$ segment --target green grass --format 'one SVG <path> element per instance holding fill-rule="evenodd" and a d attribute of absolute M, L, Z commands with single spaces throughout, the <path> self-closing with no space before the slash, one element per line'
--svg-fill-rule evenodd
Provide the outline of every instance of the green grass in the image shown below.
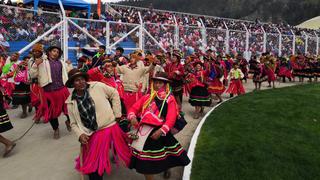
<path fill-rule="evenodd" d="M 196 148 L 191 177 L 192 180 L 239 179 L 250 179 L 254 180 L 269 179 L 275 180 L 280 179 L 320 179 L 320 84 L 308 84 L 310 85 L 297 86 L 286 88 L 263 91 L 248 94 L 236 98 L 218 107 L 207 119 L 201 131 Z"/>

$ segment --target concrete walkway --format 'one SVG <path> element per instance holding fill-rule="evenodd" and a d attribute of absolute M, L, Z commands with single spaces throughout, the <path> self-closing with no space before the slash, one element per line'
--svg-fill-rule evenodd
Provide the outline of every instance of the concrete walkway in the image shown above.
<path fill-rule="evenodd" d="M 50 124 L 36 124 L 22 140 L 18 141 L 17 145 L 10 157 L 6 158 L 0 157 L 0 167 L 1 180 L 19 180 L 23 179 L 38 180 L 76 180 L 80 179 L 80 175 L 74 168 L 74 159 L 79 153 L 80 145 L 74 134 L 67 131 L 64 122 L 66 118 L 63 116 L 60 117 L 60 132 L 61 138 L 57 140 L 52 139 L 53 133 Z M 13 140 L 17 138 L 21 135 L 31 126 L 32 122 L 33 112 L 25 119 L 20 119 L 21 108 L 14 110 L 7 110 L 14 127 L 14 129 L 2 134 L 4 136 Z M 191 117 L 194 110 L 184 97 L 183 110 L 186 114 L 186 119 L 188 123 L 184 130 L 175 136 L 187 150 L 191 139 L 191 137 L 201 119 L 196 120 Z M 145 178 L 133 170 L 131 170 L 121 167 L 120 168 L 114 167 L 111 175 L 105 175 L 104 179 L 113 180 L 142 180 Z M 171 170 L 172 174 L 170 180 L 181 180 L 183 167 L 179 167 Z M 252 80 L 248 80 L 248 83 L 244 83 L 247 92 L 253 91 L 254 87 Z M 280 83 L 276 82 L 276 88 L 294 85 L 298 83 Z M 0 153 L 4 152 L 4 146 L 0 146 Z M 156 180 L 163 179 L 161 175 L 157 175 Z M 267 89 L 267 83 L 264 83 L 262 89 Z M 224 94 L 223 99 L 229 98 Z M 210 108 L 205 108 L 206 113 Z"/>

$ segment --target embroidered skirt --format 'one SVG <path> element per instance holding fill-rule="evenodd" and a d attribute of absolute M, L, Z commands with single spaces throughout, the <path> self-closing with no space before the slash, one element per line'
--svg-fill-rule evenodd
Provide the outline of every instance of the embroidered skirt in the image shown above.
<path fill-rule="evenodd" d="M 210 106 L 211 104 L 211 98 L 209 93 L 206 87 L 196 86 L 194 87 L 193 87 L 190 94 L 189 103 L 193 106 Z"/>
<path fill-rule="evenodd" d="M 314 71 L 314 76 L 316 77 L 320 77 L 320 68 L 315 68 Z"/>
<path fill-rule="evenodd" d="M 24 83 L 21 82 L 20 84 L 16 85 L 14 91 L 13 89 L 12 97 L 13 99 L 12 104 L 15 105 L 25 105 L 30 103 L 31 102 L 30 93 L 30 85 L 28 85 Z"/>
<path fill-rule="evenodd" d="M 292 78 L 293 77 L 291 71 L 291 70 L 286 67 L 280 67 L 279 70 L 278 76 L 281 77 Z"/>
<path fill-rule="evenodd" d="M 136 169 L 137 172 L 143 174 L 157 174 L 174 167 L 179 166 L 185 166 L 189 164 L 190 160 L 187 155 L 187 153 L 180 144 L 170 132 L 165 136 L 160 136 L 159 140 L 154 140 L 149 137 L 158 129 L 154 129 L 150 134 L 145 143 L 142 151 L 138 151 L 132 148 L 132 156 L 130 164 L 130 169 Z"/>
<path fill-rule="evenodd" d="M 13 128 L 12 124 L 11 123 L 8 115 L 2 105 L 0 107 L 1 108 L 0 111 L 0 133 L 6 132 L 7 131 Z"/>
<path fill-rule="evenodd" d="M 220 80 L 221 79 L 215 78 L 211 81 L 209 81 L 208 89 L 209 93 L 214 94 L 222 94 L 226 89 L 224 85 Z"/>

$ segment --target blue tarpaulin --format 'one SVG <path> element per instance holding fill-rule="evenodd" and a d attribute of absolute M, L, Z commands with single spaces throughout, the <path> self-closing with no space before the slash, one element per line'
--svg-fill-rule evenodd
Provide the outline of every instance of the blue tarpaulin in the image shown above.
<path fill-rule="evenodd" d="M 90 16 L 91 8 L 91 4 L 86 2 L 82 0 L 61 0 L 62 3 L 65 9 L 83 9 L 81 10 L 86 9 L 88 12 L 88 17 Z M 33 2 L 34 4 L 34 10 L 38 10 L 38 5 L 40 4 L 51 5 L 55 6 L 53 5 L 59 6 L 59 1 L 57 0 L 24 0 L 24 4 L 27 4 Z"/>

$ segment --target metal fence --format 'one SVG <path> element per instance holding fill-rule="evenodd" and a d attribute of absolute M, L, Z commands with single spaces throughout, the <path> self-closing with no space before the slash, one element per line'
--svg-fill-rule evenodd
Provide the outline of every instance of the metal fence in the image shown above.
<path fill-rule="evenodd" d="M 16 10 L 16 7 L 0 6 L 1 15 L 3 19 L 15 20 L 13 25 L 4 21 L 0 25 L 1 33 L 6 39 L 4 40 L 18 41 L 22 39 L 31 42 L 28 46 L 29 49 L 35 42 L 42 41 L 49 45 L 55 42 L 54 44 L 61 43 L 65 51 L 64 58 L 68 60 L 68 51 L 76 51 L 81 47 L 86 47 L 93 49 L 100 45 L 105 45 L 109 52 L 114 51 L 116 47 L 122 45 L 127 42 L 128 47 L 124 47 L 127 53 L 134 50 L 139 49 L 146 51 L 154 51 L 161 50 L 165 52 L 170 51 L 177 48 L 181 50 L 187 55 L 199 50 L 204 51 L 209 48 L 217 52 L 221 52 L 229 54 L 241 53 L 253 55 L 258 55 L 267 51 L 279 56 L 288 56 L 299 52 L 311 55 L 319 55 L 319 37 L 315 34 L 303 34 L 298 36 L 292 35 L 282 35 L 279 30 L 278 33 L 254 32 L 247 29 L 235 30 L 237 29 L 228 29 L 228 25 L 225 25 L 225 29 L 219 28 L 206 28 L 202 21 L 202 26 L 190 26 L 178 24 L 175 18 L 175 25 L 169 25 L 157 23 L 144 23 L 139 12 L 140 24 L 137 24 L 99 20 L 74 18 L 66 17 L 63 7 L 61 2 L 61 13 L 41 12 L 40 15 L 31 10 L 21 9 Z M 22 27 L 29 33 L 27 35 L 18 32 L 12 33 L 12 29 Z M 17 17 L 15 11 L 21 11 Z M 37 28 L 37 23 L 40 23 L 41 28 Z M 27 48 L 23 48 L 20 52 L 27 50 Z"/>

